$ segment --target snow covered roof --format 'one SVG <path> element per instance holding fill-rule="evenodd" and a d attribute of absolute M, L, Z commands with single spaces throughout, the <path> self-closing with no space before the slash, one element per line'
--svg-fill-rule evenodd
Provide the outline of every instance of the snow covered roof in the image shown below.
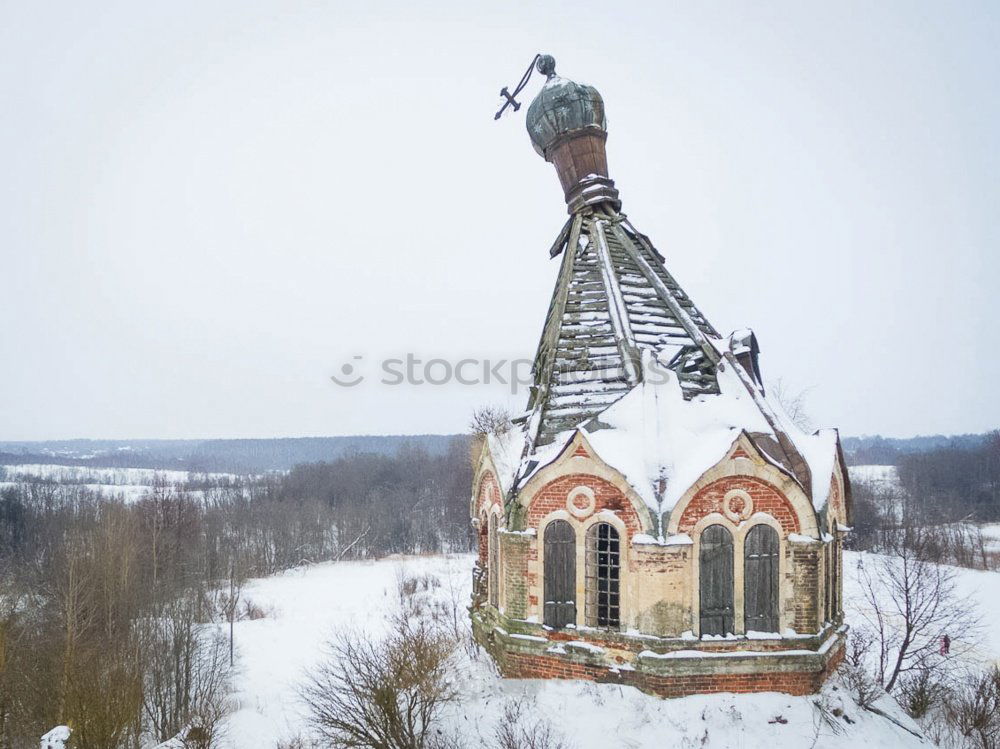
<path fill-rule="evenodd" d="M 525 431 L 522 426 L 514 425 L 511 429 L 502 434 L 495 434 L 491 433 L 486 436 L 488 450 L 497 472 L 497 478 L 502 492 L 505 497 L 511 489 L 520 467 L 525 444 Z"/>
<path fill-rule="evenodd" d="M 686 398 L 677 375 L 666 369 L 658 382 L 649 377 L 580 428 L 566 431 L 551 443 L 540 447 L 519 462 L 517 484 L 521 485 L 560 456 L 579 430 L 599 458 L 619 471 L 656 517 L 672 509 L 685 493 L 707 471 L 724 459 L 739 436 L 744 433 L 765 458 L 796 481 L 795 472 L 774 448 L 778 445 L 776 432 L 733 366 L 723 366 L 717 372 L 719 392 Z M 811 483 L 803 488 L 819 510 L 826 502 L 837 453 L 837 431 L 828 428 L 809 435 L 787 418 L 779 404 L 770 403 L 779 421 L 778 429 L 784 430 L 798 448 L 809 467 Z M 491 442 L 490 450 L 502 450 L 507 468 L 518 464 L 511 461 L 513 455 L 524 448 L 524 431 L 505 435 L 506 442 Z"/>
<path fill-rule="evenodd" d="M 825 504 L 837 453 L 837 433 L 831 429 L 808 435 L 785 414 L 780 404 L 765 395 L 757 362 L 757 339 L 746 329 L 723 339 L 664 267 L 662 257 L 613 205 L 605 203 L 573 215 L 552 250 L 564 257 L 533 368 L 534 384 L 526 413 L 513 431 L 489 443 L 505 494 L 555 459 L 579 428 L 604 461 L 621 471 L 654 513 L 668 511 L 697 479 L 722 458 L 742 431 L 766 458 L 798 482 L 818 508 Z"/>
<path fill-rule="evenodd" d="M 658 252 L 614 207 L 606 203 L 571 217 L 553 248 L 553 254 L 563 253 L 563 261 L 533 366 L 534 388 L 528 407 L 535 420 L 529 422 L 533 446 L 549 443 L 558 434 L 579 425 L 620 398 L 642 379 L 641 354 L 647 350 L 663 361 L 671 360 L 687 396 L 716 390 L 713 362 L 707 357 L 701 337 L 719 335 L 665 268 Z"/>
<path fill-rule="evenodd" d="M 761 447 L 762 442 L 778 442 L 775 430 L 732 366 L 722 366 L 716 374 L 720 393 L 699 395 L 687 400 L 675 375 L 668 371 L 663 382 L 645 381 L 583 428 L 586 438 L 601 459 L 618 469 L 655 514 L 670 510 L 703 474 L 724 459 L 735 441 L 743 432 L 770 462 L 794 478 L 795 474 L 785 462 Z M 782 414 L 780 426 L 792 439 L 808 464 L 813 480 L 811 487 L 804 487 L 818 508 L 825 502 L 836 453 L 836 431 L 827 429 L 809 436 Z"/>

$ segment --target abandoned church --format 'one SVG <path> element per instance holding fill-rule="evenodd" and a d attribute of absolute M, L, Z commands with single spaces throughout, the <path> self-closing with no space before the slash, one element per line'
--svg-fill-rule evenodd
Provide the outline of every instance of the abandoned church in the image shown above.
<path fill-rule="evenodd" d="M 498 428 L 477 440 L 471 513 L 480 540 L 472 607 L 474 633 L 508 677 L 586 679 L 630 685 L 665 697 L 707 692 L 783 691 L 794 694 L 814 693 L 843 657 L 842 544 L 850 524 L 850 486 L 836 430 L 807 433 L 792 421 L 762 381 L 757 340 L 749 329 L 721 336 L 665 267 L 664 258 L 624 213 L 606 162 L 607 129 L 603 99 L 594 88 L 557 77 L 553 58 L 539 55 L 536 69 L 548 78 L 527 111 L 527 129 L 535 150 L 556 167 L 570 215 L 549 252 L 561 264 L 533 366 L 533 382 L 526 409 L 509 428 Z"/>

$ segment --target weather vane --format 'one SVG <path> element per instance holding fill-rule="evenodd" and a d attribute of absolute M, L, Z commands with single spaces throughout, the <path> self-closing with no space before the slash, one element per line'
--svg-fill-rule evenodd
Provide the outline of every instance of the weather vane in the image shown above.
<path fill-rule="evenodd" d="M 508 107 L 512 107 L 514 111 L 519 111 L 521 104 L 515 98 L 524 88 L 528 82 L 537 64 L 538 71 L 550 78 L 554 75 L 555 67 L 555 60 L 551 55 L 536 54 L 512 93 L 509 92 L 506 86 L 501 89 L 500 94 L 506 100 L 494 116 L 495 121 L 499 119 Z"/>

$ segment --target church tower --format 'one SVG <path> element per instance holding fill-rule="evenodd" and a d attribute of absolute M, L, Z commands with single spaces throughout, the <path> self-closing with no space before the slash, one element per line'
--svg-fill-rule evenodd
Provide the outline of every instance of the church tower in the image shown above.
<path fill-rule="evenodd" d="M 721 691 L 783 691 L 795 694 L 815 692 L 844 656 L 841 543 L 849 528 L 850 488 L 836 430 L 804 433 L 766 392 L 760 373 L 758 341 L 749 329 L 722 336 L 666 268 L 664 258 L 625 214 L 606 160 L 607 125 L 603 100 L 595 88 L 558 77 L 552 57 L 541 55 L 536 69 L 548 79 L 527 110 L 526 126 L 534 149 L 555 167 L 570 215 L 549 251 L 560 267 L 533 366 L 533 383 L 525 411 L 506 432 L 487 435 L 478 446 L 471 512 L 480 538 L 471 616 L 475 634 L 496 660 L 504 676 L 527 678 L 579 678 L 627 684 L 665 696 Z"/>

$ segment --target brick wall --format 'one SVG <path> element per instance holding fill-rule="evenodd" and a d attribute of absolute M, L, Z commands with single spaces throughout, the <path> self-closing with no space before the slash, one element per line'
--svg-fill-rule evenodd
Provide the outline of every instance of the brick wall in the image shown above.
<path fill-rule="evenodd" d="M 731 490 L 738 489 L 745 491 L 750 495 L 753 505 L 753 511 L 768 513 L 779 522 L 785 535 L 800 531 L 800 525 L 795 511 L 790 501 L 777 489 L 767 482 L 754 477 L 741 475 L 722 478 L 701 489 L 692 499 L 684 510 L 678 523 L 678 532 L 689 533 L 700 519 L 713 512 L 722 512 L 722 502 L 725 495 Z"/>
<path fill-rule="evenodd" d="M 796 695 L 814 694 L 842 661 L 844 652 L 842 644 L 821 671 L 693 674 L 663 675 L 644 673 L 628 669 L 612 670 L 605 666 L 577 663 L 553 656 L 508 652 L 503 655 L 501 669 L 506 678 L 549 678 L 582 679 L 605 683 L 616 683 L 631 686 L 665 697 L 676 697 L 700 693 L 730 692 L 741 693 L 776 691 Z"/>
<path fill-rule="evenodd" d="M 504 615 L 516 619 L 525 619 L 528 613 L 528 579 L 527 568 L 529 547 L 533 538 L 522 534 L 499 533 L 504 587 Z"/>
<path fill-rule="evenodd" d="M 818 626 L 820 601 L 819 580 L 820 555 L 823 545 L 816 543 L 814 544 L 791 544 L 791 563 L 787 574 L 791 578 L 793 594 L 793 619 L 792 628 L 801 633 L 815 632 Z"/>
<path fill-rule="evenodd" d="M 502 504 L 499 485 L 492 471 L 485 471 L 480 481 L 475 510 L 475 518 L 482 518 L 482 514 L 494 504 Z M 486 568 L 488 561 L 488 523 L 482 522 L 478 530 L 478 542 L 479 566 Z"/>
<path fill-rule="evenodd" d="M 612 510 L 625 522 L 629 537 L 641 531 L 641 524 L 637 514 L 629 501 L 619 489 L 604 479 L 589 474 L 568 474 L 550 482 L 537 491 L 532 498 L 526 517 L 526 527 L 537 528 L 540 521 L 547 515 L 556 510 L 565 510 L 567 506 L 567 498 L 573 489 L 580 486 L 586 486 L 595 493 L 595 513 L 604 510 Z"/>

